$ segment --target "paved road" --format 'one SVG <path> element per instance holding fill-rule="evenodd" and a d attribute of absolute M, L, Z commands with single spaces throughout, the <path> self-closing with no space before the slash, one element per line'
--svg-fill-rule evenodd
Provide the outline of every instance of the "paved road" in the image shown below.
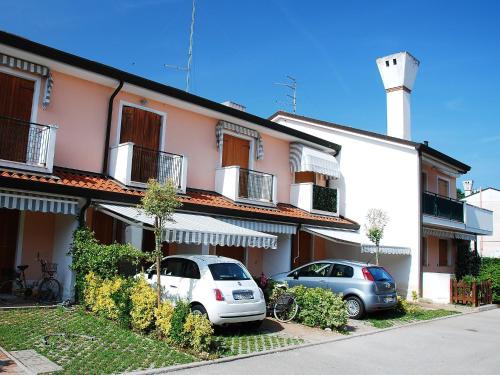
<path fill-rule="evenodd" d="M 361 337 L 284 352 L 175 372 L 176 375 L 195 374 L 239 375 L 248 374 L 277 375 L 306 374 L 343 374 L 417 374 L 421 375 L 440 374 L 482 374 L 500 374 L 500 309 L 421 324 Z"/>

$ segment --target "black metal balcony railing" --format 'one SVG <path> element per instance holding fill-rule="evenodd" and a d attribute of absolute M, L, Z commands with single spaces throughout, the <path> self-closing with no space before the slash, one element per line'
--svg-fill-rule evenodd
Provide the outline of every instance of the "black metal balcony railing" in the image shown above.
<path fill-rule="evenodd" d="M 47 155 L 50 137 L 50 126 L 28 122 L 3 116 L 0 116 L 0 159 L 32 165 L 41 166 L 46 166 L 47 160 Z"/>
<path fill-rule="evenodd" d="M 422 210 L 424 214 L 431 215 L 433 216 L 461 222 L 464 222 L 464 203 L 460 201 L 433 193 L 429 192 L 423 192 L 422 199 Z"/>
<path fill-rule="evenodd" d="M 171 180 L 176 188 L 181 188 L 181 181 L 183 157 L 179 155 L 145 148 L 134 145 L 133 150 L 132 163 L 131 180 L 135 182 L 146 183 L 149 179 L 154 178 L 161 183 Z"/>
<path fill-rule="evenodd" d="M 312 208 L 315 210 L 327 211 L 328 212 L 337 213 L 337 189 L 330 188 L 317 185 L 313 185 L 313 195 Z"/>
<path fill-rule="evenodd" d="M 272 202 L 273 198 L 273 175 L 248 169 L 240 168 L 239 171 L 239 198 L 243 198 L 248 199 Z"/>

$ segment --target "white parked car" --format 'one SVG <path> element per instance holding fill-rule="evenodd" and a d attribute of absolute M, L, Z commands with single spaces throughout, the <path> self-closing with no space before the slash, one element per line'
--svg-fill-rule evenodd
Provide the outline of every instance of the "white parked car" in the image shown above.
<path fill-rule="evenodd" d="M 163 258 L 161 265 L 161 285 L 163 290 L 162 297 L 172 301 L 185 300 L 190 303 L 192 311 L 207 314 L 210 321 L 215 325 L 224 325 L 232 323 L 244 323 L 248 325 L 258 327 L 265 318 L 266 314 L 266 305 L 263 293 L 251 276 L 245 266 L 238 261 L 230 258 L 212 255 L 176 255 Z M 152 286 L 156 286 L 156 269 L 153 265 L 143 276 Z"/>

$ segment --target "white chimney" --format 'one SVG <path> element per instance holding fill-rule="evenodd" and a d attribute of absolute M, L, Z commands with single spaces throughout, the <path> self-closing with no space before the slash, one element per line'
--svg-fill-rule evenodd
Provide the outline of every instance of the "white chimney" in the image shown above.
<path fill-rule="evenodd" d="M 465 180 L 467 181 L 463 181 L 463 185 L 464 191 L 465 196 L 468 196 L 472 194 L 473 186 L 473 180 Z"/>
<path fill-rule="evenodd" d="M 385 90 L 387 94 L 387 135 L 408 140 L 411 140 L 411 120 L 410 97 L 413 87 L 420 62 L 407 52 L 400 52 L 376 60 L 383 82 Z"/>

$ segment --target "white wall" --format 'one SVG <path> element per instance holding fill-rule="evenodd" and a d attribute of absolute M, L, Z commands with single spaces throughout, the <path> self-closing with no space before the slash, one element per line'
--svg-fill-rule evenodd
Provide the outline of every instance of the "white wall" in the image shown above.
<path fill-rule="evenodd" d="M 423 297 L 431 300 L 438 303 L 449 303 L 450 299 L 450 282 L 451 274 L 445 273 L 441 273 L 423 272 Z"/>
<path fill-rule="evenodd" d="M 419 159 L 417 151 L 411 146 L 390 142 L 310 123 L 290 119 L 278 118 L 279 123 L 315 136 L 341 145 L 342 149 L 338 158 L 342 177 L 333 184 L 339 189 L 340 204 L 339 208 L 340 214 L 350 219 L 357 221 L 361 226 L 360 232 L 364 234 L 363 225 L 369 208 L 380 208 L 386 210 L 390 219 L 380 245 L 410 247 L 412 251 L 408 283 L 409 298 L 412 290 L 419 290 L 420 248 L 420 176 Z M 362 242 L 369 244 L 369 240 L 365 237 Z"/>
<path fill-rule="evenodd" d="M 72 256 L 68 254 L 73 238 L 73 233 L 76 229 L 78 225 L 78 221 L 75 217 L 67 215 L 56 215 L 55 222 L 54 239 L 53 262 L 58 263 L 57 278 L 61 284 L 63 290 L 62 295 L 63 300 L 74 298 L 74 288 L 75 276 L 73 272 L 70 268 L 72 261 Z"/>
<path fill-rule="evenodd" d="M 291 239 L 291 235 L 279 234 L 277 244 L 277 249 L 264 249 L 263 258 L 263 271 L 266 276 L 271 276 L 278 273 L 283 272 L 289 271 L 290 269 L 291 250 L 292 244 Z"/>
<path fill-rule="evenodd" d="M 493 234 L 490 236 L 478 236 L 478 242 L 477 244 L 478 250 L 482 256 L 492 257 L 496 257 L 500 258 L 500 191 L 493 189 L 487 189 L 479 193 L 477 193 L 467 197 L 464 200 L 473 205 L 493 211 Z"/>

